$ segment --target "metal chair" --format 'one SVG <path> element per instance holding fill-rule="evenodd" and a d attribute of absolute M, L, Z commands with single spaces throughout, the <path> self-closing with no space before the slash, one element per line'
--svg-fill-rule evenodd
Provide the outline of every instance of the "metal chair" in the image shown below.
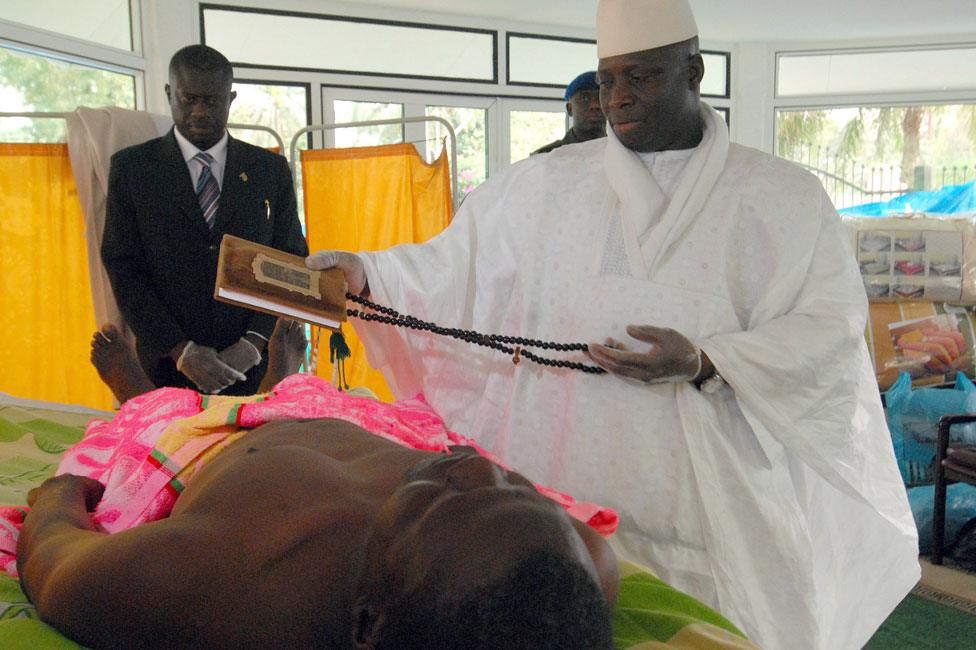
<path fill-rule="evenodd" d="M 940 418 L 939 422 L 937 443 L 933 469 L 934 481 L 933 540 L 931 563 L 938 565 L 943 564 L 945 526 L 946 488 L 949 483 L 962 482 L 976 485 L 976 445 L 949 445 L 949 437 L 951 426 L 958 424 L 976 422 L 976 414 L 966 414 L 947 415 Z"/>

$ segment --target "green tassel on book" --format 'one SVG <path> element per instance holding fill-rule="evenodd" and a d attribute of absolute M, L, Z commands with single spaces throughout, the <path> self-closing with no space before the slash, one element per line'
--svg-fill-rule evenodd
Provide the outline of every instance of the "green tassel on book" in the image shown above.
<path fill-rule="evenodd" d="M 329 343 L 330 353 L 330 362 L 335 364 L 337 371 L 337 387 L 341 390 L 348 390 L 349 388 L 346 378 L 345 371 L 345 360 L 351 356 L 351 351 L 340 329 L 331 334 Z"/>

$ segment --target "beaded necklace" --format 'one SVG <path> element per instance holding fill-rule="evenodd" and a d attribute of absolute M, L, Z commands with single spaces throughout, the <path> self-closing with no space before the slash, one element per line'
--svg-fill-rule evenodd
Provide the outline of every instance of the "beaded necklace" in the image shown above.
<path fill-rule="evenodd" d="M 422 331 L 426 331 L 497 350 L 512 355 L 513 364 L 518 364 L 523 358 L 544 366 L 577 370 L 592 374 L 603 374 L 607 372 L 602 367 L 561 359 L 547 358 L 525 349 L 530 347 L 563 352 L 578 351 L 582 352 L 587 350 L 587 345 L 583 343 L 559 343 L 519 337 L 492 334 L 488 335 L 474 331 L 443 327 L 436 324 L 421 320 L 413 316 L 401 314 L 392 308 L 374 303 L 363 297 L 347 293 L 347 299 L 372 311 L 365 311 L 357 309 L 347 309 L 347 315 L 366 321 L 370 321 Z M 349 356 L 349 350 L 341 334 L 337 332 L 330 338 L 330 360 L 341 362 Z M 344 373 L 340 368 L 340 385 L 344 384 Z"/>

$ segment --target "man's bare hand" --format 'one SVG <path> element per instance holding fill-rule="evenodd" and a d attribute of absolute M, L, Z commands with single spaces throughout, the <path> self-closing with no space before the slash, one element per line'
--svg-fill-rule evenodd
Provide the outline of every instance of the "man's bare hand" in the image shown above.
<path fill-rule="evenodd" d="M 29 491 L 27 498 L 28 505 L 32 507 L 40 498 L 47 498 L 52 495 L 59 500 L 73 499 L 80 496 L 84 499 L 86 510 L 90 512 L 93 511 L 103 496 L 105 486 L 98 481 L 90 478 L 69 474 L 51 477 L 39 486 Z"/>
<path fill-rule="evenodd" d="M 646 383 L 683 382 L 693 380 L 698 374 L 701 368 L 701 353 L 697 346 L 676 330 L 645 325 L 643 326 L 629 325 L 626 332 L 636 340 L 649 344 L 645 352 L 631 351 L 622 343 L 609 338 L 604 345 L 592 343 L 588 347 L 588 354 L 593 361 L 611 373 Z"/>

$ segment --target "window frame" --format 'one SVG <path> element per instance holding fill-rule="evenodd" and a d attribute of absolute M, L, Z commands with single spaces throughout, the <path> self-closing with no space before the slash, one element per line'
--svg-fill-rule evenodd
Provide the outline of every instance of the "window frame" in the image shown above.
<path fill-rule="evenodd" d="M 976 82 L 970 90 L 932 90 L 790 95 L 779 95 L 779 61 L 781 56 L 800 55 L 827 55 L 837 53 L 892 51 L 906 52 L 976 46 L 974 43 L 961 43 L 956 40 L 917 42 L 887 43 L 879 45 L 868 43 L 861 46 L 849 46 L 839 47 L 835 44 L 827 43 L 820 48 L 816 44 L 794 49 L 787 47 L 769 48 L 769 110 L 764 116 L 769 135 L 769 152 L 778 156 L 781 140 L 778 125 L 779 113 L 797 111 L 828 111 L 838 109 L 877 108 L 899 108 L 913 106 L 930 106 L 960 104 L 976 104 Z"/>
<path fill-rule="evenodd" d="M 731 79 L 732 73 L 731 52 L 718 50 L 701 49 L 700 54 L 705 54 L 722 57 L 725 61 L 724 73 L 725 85 L 724 93 L 719 95 L 709 94 L 702 94 L 702 98 L 709 98 L 731 100 Z"/>
<path fill-rule="evenodd" d="M 925 52 L 963 49 L 976 50 L 976 42 L 953 42 L 918 44 L 900 46 L 827 48 L 819 49 L 783 49 L 774 51 L 773 70 L 773 102 L 777 103 L 794 101 L 805 102 L 843 98 L 917 96 L 943 96 L 971 92 L 976 93 L 976 81 L 968 88 L 955 88 L 947 90 L 901 90 L 831 93 L 801 93 L 786 95 L 780 93 L 781 68 L 780 63 L 782 59 L 805 57 L 819 57 L 835 55 L 841 56 L 848 55 Z"/>
<path fill-rule="evenodd" d="M 206 30 L 205 11 L 209 10 L 300 18 L 409 28 L 427 30 L 473 33 L 491 36 L 492 48 L 492 78 L 488 79 L 423 75 L 295 66 L 287 66 L 247 63 L 230 60 L 235 69 L 254 69 L 373 77 L 484 84 L 498 84 L 498 62 L 499 58 L 498 31 L 489 29 L 433 23 L 424 23 L 334 14 L 325 14 L 288 10 L 200 3 L 198 12 L 201 43 L 206 44 Z"/>
<path fill-rule="evenodd" d="M 562 93 L 565 89 L 567 84 L 571 79 L 561 84 L 550 84 L 534 82 L 526 82 L 512 81 L 511 72 L 511 38 L 513 37 L 573 43 L 583 43 L 596 45 L 596 40 L 592 39 L 523 32 L 511 31 L 505 31 L 505 49 L 506 54 L 505 63 L 505 83 L 509 86 L 536 88 L 548 88 L 559 89 Z M 596 69 L 598 61 L 594 59 L 592 69 Z"/>
<path fill-rule="evenodd" d="M 313 107 L 312 88 L 312 83 L 305 81 L 288 81 L 277 79 L 255 78 L 239 78 L 235 75 L 233 83 L 274 86 L 302 87 L 305 91 L 305 126 L 312 124 Z M 290 141 L 294 134 L 279 133 L 283 140 L 286 150 L 281 152 L 281 155 L 287 157 L 288 153 L 287 149 L 290 147 Z M 307 134 L 307 147 L 312 148 L 313 143 L 312 134 Z"/>
<path fill-rule="evenodd" d="M 142 0 L 128 0 L 133 50 L 124 50 L 62 34 L 0 19 L 0 46 L 31 54 L 95 69 L 132 76 L 134 81 L 135 110 L 146 110 L 146 74 L 149 64 L 143 52 L 142 15 Z"/>

